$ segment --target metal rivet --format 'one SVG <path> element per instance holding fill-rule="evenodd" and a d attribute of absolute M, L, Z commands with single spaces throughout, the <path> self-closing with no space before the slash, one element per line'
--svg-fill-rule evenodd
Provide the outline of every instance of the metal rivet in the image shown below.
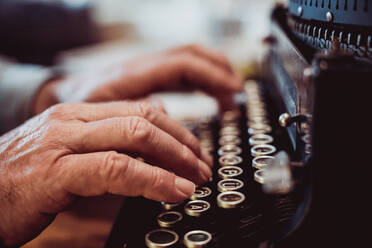
<path fill-rule="evenodd" d="M 326 15 L 326 19 L 328 22 L 332 22 L 333 20 L 333 14 L 331 12 L 327 12 Z"/>

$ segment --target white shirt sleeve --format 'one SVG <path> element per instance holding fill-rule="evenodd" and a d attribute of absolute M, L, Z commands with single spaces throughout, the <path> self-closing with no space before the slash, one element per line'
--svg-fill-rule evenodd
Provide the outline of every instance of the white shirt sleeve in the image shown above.
<path fill-rule="evenodd" d="M 19 64 L 11 62 L 0 57 L 0 135 L 18 126 L 31 117 L 33 100 L 35 94 L 41 85 L 53 76 L 52 70 L 42 66 L 35 65 Z"/>

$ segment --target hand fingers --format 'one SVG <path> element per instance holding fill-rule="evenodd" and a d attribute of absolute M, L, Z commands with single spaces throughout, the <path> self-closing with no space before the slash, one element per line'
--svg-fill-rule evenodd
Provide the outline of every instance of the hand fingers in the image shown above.
<path fill-rule="evenodd" d="M 72 150 L 81 153 L 101 151 L 108 151 L 113 150 L 118 151 L 139 153 L 148 161 L 153 161 L 160 166 L 173 171 L 179 175 L 183 176 L 193 181 L 198 184 L 208 181 L 212 174 L 209 166 L 195 156 L 195 154 L 186 146 L 182 144 L 170 135 L 155 126 L 143 118 L 137 117 L 125 117 L 121 118 L 111 118 L 82 124 L 80 132 L 75 132 L 72 137 L 69 137 L 70 143 Z"/>
<path fill-rule="evenodd" d="M 191 182 L 185 179 L 158 167 L 147 164 L 134 159 L 126 155 L 113 152 L 98 152 L 95 153 L 67 155 L 58 160 L 58 167 L 59 171 L 58 176 L 59 183 L 70 193 L 82 196 L 94 196 L 106 193 L 118 194 L 128 196 L 142 196 L 156 201 L 179 202 L 191 196 L 196 186 Z"/>
<path fill-rule="evenodd" d="M 156 107 L 149 101 L 144 102 L 136 101 L 130 101 L 128 102 L 115 102 L 96 104 L 81 104 L 78 113 L 73 114 L 77 118 L 85 122 L 101 120 L 109 118 L 118 117 L 138 116 L 146 119 L 159 128 L 171 135 L 181 143 L 187 146 L 199 157 L 201 157 L 200 146 L 199 142 L 195 136 L 185 128 L 182 124 L 166 115 L 164 108 L 160 103 Z M 211 167 L 213 162 L 210 157 L 204 155 L 203 160 Z"/>
<path fill-rule="evenodd" d="M 205 90 L 213 95 L 219 95 L 224 92 L 235 92 L 241 90 L 242 86 L 241 79 L 239 76 L 229 73 L 224 70 L 222 70 L 217 66 L 207 60 L 201 58 L 193 55 L 179 55 L 178 62 L 182 66 L 179 66 L 180 71 L 179 76 L 187 80 L 187 82 Z"/>
<path fill-rule="evenodd" d="M 197 56 L 201 57 L 208 60 L 213 63 L 225 69 L 227 72 L 234 73 L 234 71 L 230 63 L 226 57 L 221 53 L 199 45 L 194 44 L 192 45 L 188 45 L 180 47 L 173 49 L 170 51 L 171 53 L 188 52 L 192 53 Z"/>

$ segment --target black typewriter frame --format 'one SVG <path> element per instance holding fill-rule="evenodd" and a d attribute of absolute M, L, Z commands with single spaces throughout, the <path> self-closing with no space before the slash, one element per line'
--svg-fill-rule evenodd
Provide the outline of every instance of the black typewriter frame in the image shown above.
<path fill-rule="evenodd" d="M 298 123 L 286 128 L 287 138 L 292 144 L 291 160 L 300 162 L 301 166 L 292 166 L 292 173 L 296 183 L 296 190 L 302 194 L 301 203 L 292 218 L 281 230 L 268 228 L 272 237 L 261 243 L 246 243 L 254 247 L 277 247 L 281 248 L 296 247 L 363 247 L 370 242 L 368 235 L 369 214 L 370 210 L 367 197 L 371 195 L 371 191 L 368 187 L 368 156 L 370 149 L 368 145 L 363 145 L 371 136 L 371 122 L 368 117 L 368 107 L 371 107 L 371 98 L 369 90 L 372 78 L 372 65 L 370 61 L 337 52 L 327 53 L 320 53 L 295 38 L 287 24 L 287 9 L 279 6 L 272 13 L 272 36 L 269 40 L 269 51 L 262 68 L 262 81 L 265 89 L 265 93 L 275 108 L 270 112 L 275 113 L 272 120 L 277 120 L 281 113 L 297 114 L 303 111 L 298 105 L 299 94 L 302 94 L 301 87 L 312 87 L 311 96 L 312 110 L 303 114 L 312 115 L 309 125 L 311 137 L 310 143 L 306 143 L 303 138 L 303 131 Z M 138 204 L 131 204 L 131 198 L 124 202 L 105 247 L 117 247 L 118 242 L 125 233 L 124 229 L 137 225 L 147 218 L 154 215 L 159 206 L 155 203 L 139 197 Z M 138 216 L 127 214 L 139 211 L 143 214 Z M 311 153 L 306 155 L 306 149 L 311 146 Z"/>
<path fill-rule="evenodd" d="M 273 95 L 279 93 L 285 104 L 284 112 L 292 113 L 300 111 L 297 105 L 293 106 L 286 104 L 286 99 L 294 92 L 298 93 L 298 87 L 312 87 L 313 94 L 312 99 L 313 107 L 311 115 L 312 154 L 310 158 L 303 160 L 304 146 L 295 147 L 296 153 L 305 163 L 304 168 L 293 168 L 302 183 L 303 191 L 305 195 L 302 210 L 298 212 L 296 229 L 284 239 L 273 243 L 273 247 L 347 247 L 361 247 L 370 243 L 368 235 L 369 231 L 364 228 L 369 222 L 370 211 L 366 196 L 371 195 L 371 191 L 368 187 L 367 169 L 361 165 L 368 163 L 369 149 L 365 142 L 371 137 L 371 121 L 367 114 L 368 107 L 372 106 L 369 85 L 372 79 L 372 64 L 370 60 L 356 57 L 337 51 L 318 52 L 313 48 L 299 41 L 291 31 L 287 23 L 288 12 L 284 7 L 278 6 L 272 13 L 272 34 L 269 54 L 264 68 L 267 81 L 272 83 Z M 296 125 L 287 128 L 295 144 L 301 144 L 301 133 Z M 306 70 L 311 74 L 307 75 Z"/>

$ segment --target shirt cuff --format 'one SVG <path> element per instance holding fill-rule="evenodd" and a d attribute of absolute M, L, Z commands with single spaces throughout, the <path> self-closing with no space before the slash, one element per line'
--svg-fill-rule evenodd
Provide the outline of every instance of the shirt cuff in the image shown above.
<path fill-rule="evenodd" d="M 53 71 L 45 67 L 36 65 L 17 64 L 8 62 L 0 61 L 0 135 L 16 127 L 24 122 L 32 116 L 32 110 L 34 97 L 40 86 L 53 76 Z"/>

